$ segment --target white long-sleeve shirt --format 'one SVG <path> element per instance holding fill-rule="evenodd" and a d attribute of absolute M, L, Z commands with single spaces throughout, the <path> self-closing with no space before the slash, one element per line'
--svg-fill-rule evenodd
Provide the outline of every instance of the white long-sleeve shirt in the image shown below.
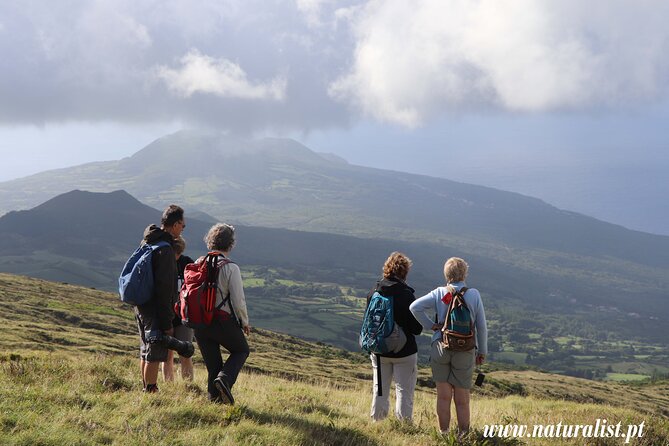
<path fill-rule="evenodd" d="M 240 321 L 243 327 L 248 326 L 249 322 L 248 314 L 243 287 L 243 283 L 239 266 L 234 263 L 227 263 L 220 269 L 218 279 L 218 286 L 219 292 L 216 299 L 216 307 L 220 306 L 226 294 L 230 293 L 230 300 L 234 309 L 234 313 Z M 230 306 L 228 301 L 220 308 L 231 314 Z M 224 257 L 219 254 L 219 260 Z"/>

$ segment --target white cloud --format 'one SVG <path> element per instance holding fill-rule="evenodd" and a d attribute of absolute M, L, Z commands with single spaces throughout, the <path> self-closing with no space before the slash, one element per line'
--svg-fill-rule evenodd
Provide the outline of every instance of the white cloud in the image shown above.
<path fill-rule="evenodd" d="M 312 27 L 320 26 L 322 24 L 321 17 L 322 9 L 324 5 L 332 2 L 332 0 L 295 0 L 298 11 L 302 13 L 308 25 Z"/>
<path fill-rule="evenodd" d="M 213 94 L 221 97 L 249 99 L 260 99 L 283 100 L 286 96 L 286 78 L 278 77 L 267 83 L 252 84 L 248 79 L 247 75 L 239 65 L 223 58 L 216 59 L 202 54 L 196 50 L 190 50 L 181 60 L 182 67 L 178 69 L 173 69 L 163 66 L 159 67 L 157 71 L 159 77 L 164 80 L 169 90 L 184 97 L 189 97 L 196 93 Z"/>
<path fill-rule="evenodd" d="M 531 112 L 598 107 L 615 107 L 632 102 L 654 100 L 665 94 L 669 71 L 665 56 L 669 47 L 669 4 L 660 0 L 638 2 L 565 0 L 557 2 L 477 0 L 426 0 L 411 2 L 400 0 L 373 0 L 350 17 L 357 43 L 352 65 L 349 71 L 330 84 L 330 97 L 350 104 L 377 119 L 413 127 L 419 125 L 432 115 L 450 110 L 465 111 L 472 108 L 491 107 L 514 111 Z"/>
<path fill-rule="evenodd" d="M 355 124 L 362 112 L 380 121 L 415 127 L 444 112 L 467 113 L 473 110 L 536 112 L 568 109 L 623 108 L 633 103 L 664 98 L 669 80 L 668 38 L 669 2 L 662 0 L 591 0 L 586 3 L 581 0 L 413 0 L 204 0 L 188 3 L 178 0 L 62 0 L 64 7 L 54 9 L 48 0 L 34 0 L 23 2 L 0 2 L 0 58 L 13 61 L 3 71 L 0 86 L 0 124 L 82 121 L 169 122 L 175 120 L 249 132 L 271 129 L 304 131 Z"/>

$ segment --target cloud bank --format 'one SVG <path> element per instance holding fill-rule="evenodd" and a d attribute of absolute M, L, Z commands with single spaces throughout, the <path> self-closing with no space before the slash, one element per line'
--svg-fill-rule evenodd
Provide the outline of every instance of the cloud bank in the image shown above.
<path fill-rule="evenodd" d="M 493 0 L 427 0 L 416 2 L 397 0 L 374 1 L 368 3 L 351 18 L 356 44 L 351 70 L 329 86 L 331 96 L 381 120 L 413 127 L 437 113 L 485 108 L 516 112 L 539 112 L 625 106 L 666 96 L 669 73 L 665 55 L 669 49 L 669 4 L 661 1 L 630 2 L 613 0 L 585 2 L 570 0 L 551 1 L 515 0 L 501 2 Z"/>
<path fill-rule="evenodd" d="M 349 125 L 364 116 L 409 128 L 419 126 L 446 113 L 538 113 L 626 108 L 666 100 L 669 77 L 669 26 L 669 3 L 659 0 L 534 1 L 530 0 L 416 0 L 335 1 L 331 0 L 203 0 L 189 4 L 180 0 L 63 0 L 56 9 L 46 0 L 0 3 L 0 55 L 7 63 L 0 77 L 0 125 L 69 122 L 160 122 L 179 121 L 244 132 L 272 129 L 304 131 Z"/>

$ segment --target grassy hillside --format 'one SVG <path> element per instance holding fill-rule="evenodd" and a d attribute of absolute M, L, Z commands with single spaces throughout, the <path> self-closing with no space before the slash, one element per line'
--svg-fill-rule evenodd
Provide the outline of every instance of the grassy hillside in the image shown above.
<path fill-rule="evenodd" d="M 195 382 L 160 383 L 161 391 L 157 396 L 142 394 L 136 356 L 137 343 L 132 314 L 114 295 L 90 289 L 0 274 L 0 303 L 4 309 L 0 319 L 0 445 L 130 444 L 349 445 L 416 445 L 457 444 L 453 438 L 440 438 L 435 431 L 434 396 L 426 370 L 421 370 L 415 405 L 415 423 L 410 425 L 389 420 L 374 425 L 368 421 L 371 371 L 365 356 L 263 330 L 254 330 L 249 340 L 253 351 L 235 389 L 238 405 L 232 408 L 209 404 L 206 399 L 205 371 L 197 353 Z M 524 444 L 508 440 L 485 443 L 482 432 L 486 424 L 594 424 L 597 418 L 627 424 L 645 422 L 645 437 L 631 441 L 636 445 L 661 445 L 669 435 L 669 414 L 666 409 L 669 383 L 640 386 L 601 383 L 541 373 L 499 370 L 488 374 L 486 385 L 473 396 L 473 433 L 463 444 Z M 528 444 L 565 444 L 552 439 L 523 439 Z M 607 445 L 622 444 L 622 439 L 594 442 L 588 444 Z M 566 444 L 584 444 L 580 439 Z"/>

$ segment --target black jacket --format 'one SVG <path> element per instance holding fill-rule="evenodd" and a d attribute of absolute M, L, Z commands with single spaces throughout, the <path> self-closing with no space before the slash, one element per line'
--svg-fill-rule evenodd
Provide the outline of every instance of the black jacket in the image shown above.
<path fill-rule="evenodd" d="M 172 247 L 173 239 L 171 235 L 155 225 L 151 225 L 144 231 L 144 236 L 143 243 L 155 244 L 161 241 L 169 242 L 169 246 L 159 248 L 152 254 L 152 265 L 154 276 L 154 293 L 152 299 L 143 307 L 147 308 L 140 308 L 141 311 L 152 311 L 155 315 L 158 321 L 159 329 L 164 330 L 172 329 L 172 322 L 175 316 L 173 305 L 177 298 L 177 265 L 174 251 Z"/>
<path fill-rule="evenodd" d="M 184 276 L 185 270 L 186 265 L 194 263 L 194 260 L 190 257 L 185 255 L 181 255 L 177 261 L 178 273 L 178 278 L 182 280 L 183 281 L 184 280 Z"/>
<path fill-rule="evenodd" d="M 404 282 L 395 278 L 384 278 L 378 281 L 375 288 L 367 295 L 367 307 L 375 290 L 385 297 L 393 297 L 393 310 L 395 322 L 403 329 L 407 337 L 407 341 L 403 349 L 396 353 L 389 353 L 380 356 L 399 358 L 411 355 L 418 352 L 415 336 L 421 334 L 423 328 L 410 311 L 409 306 L 415 300 L 414 289 L 410 287 Z"/>
<path fill-rule="evenodd" d="M 177 272 L 178 282 L 176 299 L 175 303 L 179 301 L 180 286 L 182 285 L 185 279 L 184 275 L 186 265 L 194 263 L 194 260 L 188 256 L 182 254 L 177 260 Z M 176 327 L 182 325 L 181 318 L 180 314 L 176 314 L 173 320 L 173 326 Z"/>

